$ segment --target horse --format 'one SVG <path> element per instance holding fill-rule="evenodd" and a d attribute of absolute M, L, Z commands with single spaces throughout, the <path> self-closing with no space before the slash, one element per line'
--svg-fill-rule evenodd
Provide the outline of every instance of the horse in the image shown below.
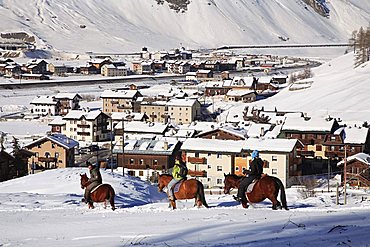
<path fill-rule="evenodd" d="M 195 179 L 190 179 L 188 180 L 180 181 L 180 184 L 182 181 L 181 187 L 180 185 L 179 191 L 174 193 L 175 197 L 175 199 L 174 200 L 170 200 L 170 204 L 174 210 L 175 208 L 176 210 L 176 200 L 189 199 L 195 198 L 195 203 L 198 207 L 198 208 L 202 206 L 202 205 L 208 208 L 208 205 L 205 199 L 204 189 L 203 184 L 199 181 Z M 172 180 L 173 176 L 168 174 L 161 174 L 163 175 L 158 175 L 158 190 L 159 192 L 163 192 L 163 190 L 169 183 Z"/>
<path fill-rule="evenodd" d="M 284 208 L 285 210 L 289 210 L 287 205 L 286 198 L 285 189 L 280 179 L 276 177 L 265 175 L 263 175 L 256 183 L 253 188 L 252 192 L 246 192 L 246 195 L 250 203 L 257 203 L 261 202 L 267 198 L 272 202 L 272 210 L 280 209 Z M 229 195 L 231 188 L 238 188 L 241 180 L 245 176 L 238 176 L 234 174 L 224 174 L 225 178 L 224 183 L 224 193 Z M 248 205 L 247 202 L 242 202 L 242 206 L 247 209 Z M 277 200 L 279 189 L 280 191 L 280 197 L 281 203 Z"/>
<path fill-rule="evenodd" d="M 107 202 L 106 204 L 107 199 L 110 203 L 112 210 L 115 210 L 114 200 L 115 194 L 115 192 L 112 186 L 108 184 L 102 184 L 92 190 L 91 195 L 91 200 L 94 202 L 104 202 L 104 208 L 106 208 Z M 87 187 L 90 184 L 89 179 L 86 174 L 79 175 L 81 176 L 80 184 L 81 182 L 81 188 L 83 189 Z M 93 209 L 94 207 L 92 202 L 89 203 L 89 208 Z"/>

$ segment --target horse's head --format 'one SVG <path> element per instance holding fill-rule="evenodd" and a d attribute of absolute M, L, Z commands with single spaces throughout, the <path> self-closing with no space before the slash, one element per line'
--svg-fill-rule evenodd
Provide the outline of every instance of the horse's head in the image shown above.
<path fill-rule="evenodd" d="M 240 177 L 234 174 L 224 174 L 225 179 L 224 180 L 224 194 L 229 194 L 231 189 L 236 188 L 238 188 L 240 183 L 240 179 L 243 177 Z"/>
<path fill-rule="evenodd" d="M 81 179 L 80 180 L 81 187 L 83 190 L 86 186 L 87 180 L 88 182 L 88 178 L 85 172 L 84 174 L 80 174 Z"/>
<path fill-rule="evenodd" d="M 167 174 L 163 174 L 159 175 L 158 173 L 158 190 L 159 192 L 163 192 L 163 190 L 168 184 L 172 179 L 172 176 Z"/>

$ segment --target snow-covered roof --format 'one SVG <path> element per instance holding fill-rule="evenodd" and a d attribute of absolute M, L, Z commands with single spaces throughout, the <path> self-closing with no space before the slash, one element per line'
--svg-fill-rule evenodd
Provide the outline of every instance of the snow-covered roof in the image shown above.
<path fill-rule="evenodd" d="M 272 76 L 262 76 L 264 77 L 259 77 L 258 79 L 258 83 L 261 84 L 267 84 L 271 83 L 272 79 Z"/>
<path fill-rule="evenodd" d="M 56 102 L 54 96 L 47 96 L 43 95 L 41 96 L 37 96 L 29 103 L 32 104 L 42 104 L 55 105 L 57 104 L 57 100 Z"/>
<path fill-rule="evenodd" d="M 72 119 L 80 120 L 83 116 L 86 120 L 95 120 L 100 114 L 104 114 L 101 110 L 91 111 L 85 112 L 87 111 L 81 110 L 72 110 L 65 116 L 64 116 L 63 120 Z"/>
<path fill-rule="evenodd" d="M 70 149 L 75 147 L 79 145 L 79 143 L 73 139 L 66 136 L 62 134 L 52 134 L 38 139 L 26 145 L 26 147 L 29 147 L 35 144 L 45 140 L 49 140 L 60 145 L 67 149 Z"/>
<path fill-rule="evenodd" d="M 344 137 L 345 135 L 344 143 L 347 144 L 365 144 L 366 142 L 369 131 L 369 129 L 368 128 L 360 127 L 340 127 L 342 128 L 338 128 L 334 133 L 336 135 L 342 135 L 343 137 L 343 130 L 345 133 Z"/>
<path fill-rule="evenodd" d="M 172 155 L 175 150 L 175 146 L 179 145 L 179 141 L 176 140 L 171 138 L 172 139 L 166 140 L 167 139 L 155 140 L 144 139 L 138 140 L 125 140 L 125 144 L 124 151 L 127 154 L 145 154 L 168 155 Z M 115 153 L 122 153 L 122 145 L 121 143 L 121 148 L 118 144 L 115 149 Z"/>
<path fill-rule="evenodd" d="M 271 124 L 263 124 L 257 123 L 253 123 L 249 126 L 247 134 L 249 138 L 250 137 L 257 137 L 264 136 L 267 131 L 271 128 Z"/>
<path fill-rule="evenodd" d="M 48 125 L 52 126 L 55 125 L 59 125 L 57 126 L 61 125 L 65 125 L 66 123 L 62 116 L 55 116 L 54 118 Z"/>
<path fill-rule="evenodd" d="M 361 153 L 357 153 L 357 154 L 347 157 L 347 162 L 351 162 L 352 161 L 357 160 L 361 162 L 370 166 L 370 156 L 369 154 Z M 344 160 L 343 160 L 339 162 L 338 161 L 337 166 L 341 166 L 344 165 Z"/>
<path fill-rule="evenodd" d="M 112 112 L 111 117 L 113 120 L 117 121 L 121 121 L 122 119 L 129 120 L 129 119 L 135 121 L 142 121 L 144 118 L 146 114 L 144 113 L 132 112 L 128 113 L 124 112 Z"/>
<path fill-rule="evenodd" d="M 100 97 L 103 98 L 116 98 L 131 99 L 135 97 L 138 93 L 138 90 L 104 90 Z"/>
<path fill-rule="evenodd" d="M 168 101 L 166 105 L 170 107 L 173 106 L 183 106 L 192 107 L 197 101 L 197 99 L 185 98 L 187 99 L 172 99 L 169 101 Z"/>
<path fill-rule="evenodd" d="M 55 95 L 55 98 L 58 99 L 67 99 L 72 100 L 76 97 L 82 98 L 81 97 L 79 94 L 75 93 L 57 93 L 59 94 Z"/>
<path fill-rule="evenodd" d="M 240 86 L 251 87 L 253 86 L 254 78 L 255 77 L 245 77 L 235 76 L 232 80 L 230 87 L 231 86 Z"/>
<path fill-rule="evenodd" d="M 200 151 L 211 152 L 232 153 L 241 153 L 241 152 L 245 146 L 245 141 L 222 140 L 216 139 L 210 139 L 194 138 L 190 138 L 186 140 L 185 140 L 181 148 L 182 150 L 191 151 Z"/>
<path fill-rule="evenodd" d="M 282 130 L 284 131 L 288 130 L 305 131 L 312 131 L 329 132 L 331 131 L 335 120 L 329 120 L 329 121 L 323 118 L 312 118 L 308 120 L 305 120 L 305 119 L 301 117 L 297 118 L 295 117 L 287 117 L 283 125 Z"/>
<path fill-rule="evenodd" d="M 168 126 L 168 124 L 166 124 L 158 122 L 150 122 L 148 123 L 136 121 L 126 122 L 125 120 L 124 125 L 124 131 L 126 132 L 145 133 L 162 134 L 167 130 Z M 118 122 L 116 126 L 113 128 L 118 129 L 122 129 L 122 122 Z"/>
<path fill-rule="evenodd" d="M 245 144 L 244 149 L 251 150 L 258 150 L 264 152 L 289 152 L 293 151 L 293 150 L 296 145 L 298 141 L 297 139 L 264 139 L 250 138 L 245 141 Z"/>
<path fill-rule="evenodd" d="M 226 96 L 233 97 L 240 97 L 250 94 L 256 94 L 255 91 L 251 90 L 243 90 L 245 89 L 234 90 L 232 89 L 227 92 Z"/>

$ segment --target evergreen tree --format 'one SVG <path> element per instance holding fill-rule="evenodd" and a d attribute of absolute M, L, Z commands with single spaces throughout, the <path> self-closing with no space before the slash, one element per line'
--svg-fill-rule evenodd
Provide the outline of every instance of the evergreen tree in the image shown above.
<path fill-rule="evenodd" d="M 357 67 L 366 62 L 369 61 L 370 40 L 370 28 L 369 26 L 366 30 L 366 32 L 362 26 L 357 33 L 356 33 L 354 50 L 355 54 L 354 68 L 355 67 Z"/>

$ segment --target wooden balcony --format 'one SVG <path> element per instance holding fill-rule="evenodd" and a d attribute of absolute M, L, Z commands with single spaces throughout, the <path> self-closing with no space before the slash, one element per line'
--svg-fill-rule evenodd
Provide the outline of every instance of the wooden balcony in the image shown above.
<path fill-rule="evenodd" d="M 86 124 L 77 124 L 77 127 L 80 128 L 90 128 L 90 125 Z"/>
<path fill-rule="evenodd" d="M 38 157 L 38 161 L 43 162 L 56 162 L 57 160 L 57 158 L 53 157 Z"/>
<path fill-rule="evenodd" d="M 192 157 L 188 157 L 188 162 L 194 164 L 207 164 L 207 160 L 206 158 Z"/>
<path fill-rule="evenodd" d="M 200 171 L 188 170 L 188 175 L 192 177 L 207 177 L 207 172 L 205 171 Z"/>
<path fill-rule="evenodd" d="M 297 150 L 297 155 L 300 156 L 309 156 L 313 157 L 315 156 L 315 152 L 314 151 L 302 150 Z"/>

